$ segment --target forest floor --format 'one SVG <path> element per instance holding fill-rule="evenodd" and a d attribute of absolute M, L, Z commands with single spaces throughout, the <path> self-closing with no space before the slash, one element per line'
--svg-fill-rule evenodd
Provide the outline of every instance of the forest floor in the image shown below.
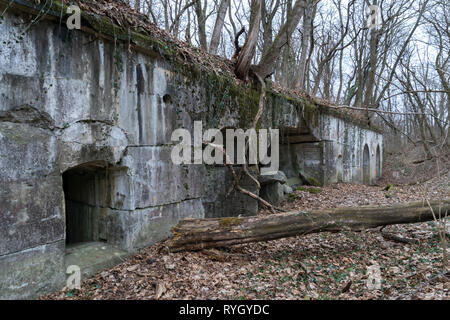
<path fill-rule="evenodd" d="M 434 221 L 426 223 L 388 226 L 382 230 L 404 238 L 418 239 L 418 244 L 400 243 L 385 239 L 379 229 L 356 232 L 322 233 L 258 243 L 239 245 L 228 248 L 198 252 L 169 253 L 164 242 L 145 249 L 116 266 L 83 281 L 80 290 L 62 290 L 40 299 L 345 299 L 450 299 L 450 269 L 443 267 L 442 250 Z M 384 190 L 385 185 L 369 186 L 341 183 L 320 188 L 304 187 L 295 191 L 295 196 L 291 196 L 283 206 L 287 209 L 300 209 L 304 210 L 344 206 L 381 205 L 418 200 L 450 197 L 450 176 L 447 172 L 438 182 L 435 178 L 423 184 L 398 185 L 389 191 Z M 379 270 L 380 285 L 368 285 L 368 281 L 377 271 L 370 270 Z M 450 235 L 450 223 L 447 222 L 447 231 Z"/>

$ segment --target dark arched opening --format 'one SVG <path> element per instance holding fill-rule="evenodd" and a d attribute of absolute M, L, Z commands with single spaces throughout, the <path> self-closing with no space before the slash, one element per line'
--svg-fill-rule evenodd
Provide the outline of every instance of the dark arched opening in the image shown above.
<path fill-rule="evenodd" d="M 336 166 L 337 178 L 337 182 L 343 182 L 343 159 L 342 155 L 339 155 L 337 159 Z"/>
<path fill-rule="evenodd" d="M 381 178 L 381 157 L 380 148 L 381 147 L 377 146 L 376 155 L 376 172 L 375 174 L 377 179 Z"/>
<path fill-rule="evenodd" d="M 366 184 L 370 184 L 370 154 L 369 149 L 367 143 L 364 147 L 363 156 L 363 183 Z"/>
<path fill-rule="evenodd" d="M 66 225 L 66 243 L 70 244 L 95 241 L 106 240 L 106 225 L 105 220 L 107 204 L 106 194 L 107 180 L 106 168 L 104 162 L 90 162 L 73 168 L 68 170 L 63 173 L 63 187 L 65 199 Z"/>
<path fill-rule="evenodd" d="M 66 246 L 64 262 L 66 267 L 75 265 L 79 267 L 84 278 L 94 274 L 102 269 L 110 267 L 122 261 L 127 256 L 127 252 L 116 247 L 117 241 L 122 234 L 113 234 L 110 230 L 120 230 L 113 221 L 108 220 L 108 216 L 111 205 L 110 193 L 109 189 L 112 185 L 110 178 L 111 169 L 105 161 L 93 161 L 71 168 L 64 172 L 62 176 L 65 201 L 66 231 Z"/>

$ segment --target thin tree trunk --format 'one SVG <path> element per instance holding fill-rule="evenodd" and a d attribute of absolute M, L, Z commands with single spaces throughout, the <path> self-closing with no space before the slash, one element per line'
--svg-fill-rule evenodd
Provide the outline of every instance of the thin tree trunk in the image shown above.
<path fill-rule="evenodd" d="M 252 59 L 254 55 L 258 38 L 260 22 L 261 20 L 261 0 L 252 0 L 251 3 L 250 24 L 249 28 L 249 32 L 244 45 L 239 54 L 236 65 L 235 69 L 235 73 L 238 78 L 244 80 L 247 78 L 250 65 Z"/>
<path fill-rule="evenodd" d="M 373 106 L 373 101 L 375 81 L 375 77 L 377 69 L 378 57 L 378 50 L 381 33 L 378 29 L 373 29 L 370 31 L 369 52 L 369 65 L 366 86 L 365 90 L 365 94 L 363 103 L 365 107 L 372 108 Z M 378 5 L 376 0 L 373 3 L 373 5 Z M 368 113 L 367 115 L 368 119 L 370 116 Z"/>
<path fill-rule="evenodd" d="M 210 42 L 209 51 L 209 52 L 213 54 L 217 54 L 217 52 L 219 45 L 226 14 L 230 3 L 230 0 L 221 0 L 219 7 L 215 24 L 211 38 Z"/>
<path fill-rule="evenodd" d="M 248 217 L 235 217 L 204 219 L 187 218 L 181 221 L 172 229 L 173 237 L 169 244 L 170 251 L 197 250 L 206 248 L 219 247 L 252 242 L 264 241 L 328 231 L 336 232 L 341 231 L 360 231 L 365 229 L 394 224 L 418 223 L 433 220 L 433 215 L 430 206 L 436 212 L 440 209 L 442 213 L 450 210 L 450 198 L 442 201 L 432 201 L 429 206 L 422 202 L 415 202 L 382 207 L 374 206 L 318 210 L 307 212 L 300 211 L 278 214 Z"/>
<path fill-rule="evenodd" d="M 262 21 L 263 35 L 262 56 L 265 54 L 270 47 L 272 43 L 273 27 L 273 20 L 278 10 L 280 4 L 280 0 L 276 0 L 273 9 L 268 2 L 264 1 L 262 3 Z"/>
<path fill-rule="evenodd" d="M 291 11 L 287 16 L 286 21 L 280 29 L 272 44 L 265 54 L 261 59 L 261 60 L 255 70 L 263 79 L 270 75 L 273 71 L 276 62 L 280 55 L 282 51 L 283 46 L 287 44 L 289 37 L 295 29 L 304 13 L 306 6 L 305 0 L 297 0 L 294 6 Z"/>
<path fill-rule="evenodd" d="M 297 81 L 296 87 L 301 90 L 305 90 L 305 83 L 306 65 L 310 40 L 312 25 L 313 15 L 314 11 L 310 2 L 305 10 L 303 20 L 303 21 L 301 52 L 299 63 Z"/>
<path fill-rule="evenodd" d="M 206 18 L 204 14 L 204 11 L 202 7 L 201 0 L 196 0 L 195 3 L 195 12 L 197 17 L 198 33 L 199 40 L 200 44 L 200 47 L 206 51 L 207 49 L 206 28 Z"/>

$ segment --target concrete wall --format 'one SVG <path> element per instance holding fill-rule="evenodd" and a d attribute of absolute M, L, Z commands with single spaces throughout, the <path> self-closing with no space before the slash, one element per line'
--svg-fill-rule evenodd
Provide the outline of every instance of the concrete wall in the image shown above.
<path fill-rule="evenodd" d="M 192 124 L 191 116 L 163 100 L 164 96 L 178 89 L 170 82 L 171 74 L 163 61 L 115 47 L 112 43 L 97 41 L 88 46 L 84 46 L 93 39 L 80 32 L 69 33 L 52 22 L 44 21 L 35 26 L 17 43 L 19 17 L 8 12 L 0 28 L 0 142 L 0 298 L 30 297 L 62 287 L 65 276 L 61 262 L 64 258 L 65 234 L 65 208 L 62 178 L 62 173 L 71 168 L 90 162 L 102 163 L 108 172 L 107 199 L 102 205 L 107 209 L 105 236 L 109 243 L 133 251 L 167 237 L 171 226 L 184 217 L 205 217 L 202 200 L 206 170 L 204 166 L 174 166 L 170 160 L 170 133 L 177 127 Z M 19 276 L 11 276 L 12 269 Z"/>
<path fill-rule="evenodd" d="M 303 130 L 296 130 L 293 136 L 294 128 L 290 127 L 290 136 L 285 137 L 280 148 L 280 166 L 288 178 L 298 176 L 299 171 L 308 178 L 312 178 L 322 185 L 340 182 L 346 182 L 363 183 L 362 163 L 364 146 L 368 145 L 370 157 L 370 168 L 369 184 L 375 183 L 377 178 L 381 176 L 381 170 L 376 173 L 376 149 L 380 147 L 380 168 L 382 168 L 383 140 L 381 134 L 332 115 L 321 112 L 318 125 L 309 124 L 309 128 Z"/>
<path fill-rule="evenodd" d="M 322 139 L 325 141 L 323 154 L 324 172 L 324 183 L 349 182 L 363 183 L 363 177 L 362 167 L 364 146 L 367 145 L 369 149 L 370 161 L 370 172 L 369 183 L 372 184 L 376 182 L 377 177 L 381 176 L 381 172 L 376 173 L 376 151 L 379 146 L 381 155 L 383 154 L 382 135 L 374 131 L 359 127 L 343 120 L 329 115 L 324 115 L 321 120 L 321 125 Z M 382 157 L 380 157 L 380 166 L 382 169 Z"/>
<path fill-rule="evenodd" d="M 228 171 L 222 166 L 176 165 L 170 161 L 170 152 L 174 143 L 170 141 L 172 130 L 183 126 L 192 132 L 194 120 L 202 120 L 206 127 L 248 127 L 256 111 L 257 91 L 233 85 L 211 73 L 181 71 L 172 63 L 156 54 L 145 54 L 129 50 L 119 43 L 101 40 L 89 34 L 78 31 L 69 31 L 56 23 L 45 19 L 34 26 L 18 41 L 20 13 L 9 10 L 0 26 L 0 165 L 0 298 L 33 297 L 62 287 L 65 278 L 63 265 L 66 233 L 65 200 L 63 186 L 63 173 L 78 166 L 97 165 L 103 173 L 101 184 L 91 184 L 101 196 L 89 204 L 102 209 L 98 236 L 111 244 L 132 252 L 167 237 L 171 227 L 184 217 L 206 217 L 255 214 L 258 208 L 256 201 L 241 194 L 232 193 L 229 197 L 225 197 L 231 182 Z M 320 141 L 311 145 L 315 153 L 313 159 L 303 146 L 294 152 L 301 166 L 320 168 L 323 181 L 332 183 L 337 175 L 334 160 L 337 154 L 343 154 L 343 181 L 359 181 L 360 146 L 367 142 L 372 151 L 381 141 L 380 135 L 318 112 L 315 117 L 321 122 L 310 129 Z M 269 94 L 261 127 L 299 127 L 301 113 L 296 103 L 275 94 Z M 343 138 L 346 127 L 350 130 L 353 143 Z M 351 164 L 345 159 L 355 153 L 355 160 Z"/>

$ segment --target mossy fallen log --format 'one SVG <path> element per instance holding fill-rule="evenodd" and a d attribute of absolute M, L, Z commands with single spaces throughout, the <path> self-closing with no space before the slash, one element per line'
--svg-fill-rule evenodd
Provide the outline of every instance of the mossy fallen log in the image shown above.
<path fill-rule="evenodd" d="M 169 248 L 172 252 L 190 250 L 198 250 L 207 248 L 220 247 L 252 242 L 264 241 L 328 231 L 333 232 L 346 231 L 361 231 L 366 229 L 395 224 L 402 224 L 423 222 L 433 220 L 432 209 L 437 216 L 440 209 L 443 216 L 450 208 L 450 198 L 440 201 L 431 201 L 430 206 L 425 202 L 416 202 L 387 206 L 368 206 L 307 211 L 296 211 L 285 213 L 247 217 L 235 217 L 200 219 L 187 218 L 180 221 L 172 230 L 173 236 L 169 243 Z"/>

